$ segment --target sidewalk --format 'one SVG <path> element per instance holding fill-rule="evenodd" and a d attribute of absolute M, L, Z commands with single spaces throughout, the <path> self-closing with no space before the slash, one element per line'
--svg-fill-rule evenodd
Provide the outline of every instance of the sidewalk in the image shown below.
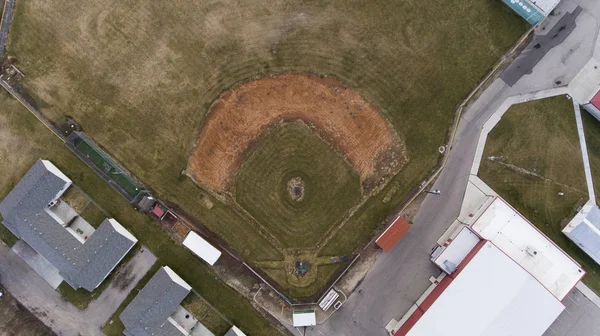
<path fill-rule="evenodd" d="M 583 163 L 590 202 L 596 205 L 596 201 L 593 183 L 587 147 L 581 115 L 580 107 L 579 103 L 572 99 L 577 126 L 578 133 Z"/>
<path fill-rule="evenodd" d="M 582 282 L 579 282 L 575 287 L 585 296 L 595 305 L 599 308 L 600 308 L 600 297 L 597 295 L 588 287 Z"/>

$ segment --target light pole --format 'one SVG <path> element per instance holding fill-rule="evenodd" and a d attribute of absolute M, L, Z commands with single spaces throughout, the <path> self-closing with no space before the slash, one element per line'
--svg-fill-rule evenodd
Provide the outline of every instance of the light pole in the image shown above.
<path fill-rule="evenodd" d="M 441 193 L 442 192 L 438 189 L 431 191 L 425 191 L 423 192 L 436 195 L 440 195 Z"/>

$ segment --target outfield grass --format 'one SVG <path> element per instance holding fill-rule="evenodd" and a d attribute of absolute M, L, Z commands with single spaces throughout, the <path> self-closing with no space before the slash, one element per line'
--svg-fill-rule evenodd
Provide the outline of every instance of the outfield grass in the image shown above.
<path fill-rule="evenodd" d="M 576 213 L 576 208 L 587 201 L 588 196 L 572 102 L 563 96 L 512 106 L 488 136 L 479 175 L 484 181 L 580 264 L 588 273 L 582 281 L 599 294 L 600 292 L 600 267 L 560 231 Z M 594 154 L 590 151 L 591 158 L 600 163 L 600 150 Z M 489 156 L 503 157 L 503 159 L 488 160 Z M 521 169 L 540 175 L 527 174 Z M 597 130 L 600 135 L 600 127 L 596 124 Z M 559 196 L 558 192 L 563 192 L 564 196 Z M 510 168 L 507 164 L 515 166 Z"/>
<path fill-rule="evenodd" d="M 117 220 L 137 237 L 140 245 L 146 245 L 158 258 L 157 264 L 169 266 L 222 313 L 234 323 L 251 335 L 278 335 L 278 331 L 253 308 L 249 301 L 216 277 L 210 268 L 187 250 L 173 242 L 150 217 L 134 210 L 123 198 L 73 154 L 32 115 L 3 90 L 0 94 L 0 105 L 2 109 L 0 116 L 0 140 L 0 157 L 5 158 L 10 154 L 11 160 L 0 160 L 0 171 L 5 172 L 0 182 L 0 198 L 4 197 L 33 164 L 40 157 L 51 161 Z M 90 297 L 79 291 L 74 291 L 73 296 L 68 298 L 73 302 L 85 302 Z"/>
<path fill-rule="evenodd" d="M 236 200 L 245 209 L 264 227 L 271 233 L 285 246 L 291 248 L 307 248 L 312 247 L 323 238 L 330 227 L 339 222 L 347 211 L 361 199 L 361 188 L 359 176 L 345 160 L 326 143 L 315 135 L 305 123 L 296 122 L 282 125 L 275 129 L 263 140 L 263 144 L 246 162 L 235 178 Z M 288 189 L 288 182 L 294 178 L 301 178 L 304 184 L 303 198 L 297 201 L 293 200 Z"/>
<path fill-rule="evenodd" d="M 352 86 L 383 111 L 407 146 L 408 164 L 383 191 L 364 204 L 322 249 L 321 255 L 347 255 L 359 248 L 390 211 L 406 196 L 407 192 L 425 178 L 439 159 L 438 147 L 444 143 L 455 108 L 498 59 L 527 28 L 527 24 L 497 0 L 417 0 L 378 2 L 350 1 L 321 1 L 301 2 L 289 0 L 233 2 L 212 2 L 108 1 L 39 0 L 18 2 L 9 43 L 9 53 L 18 57 L 20 67 L 27 75 L 23 84 L 39 98 L 38 104 L 45 115 L 58 122 L 67 114 L 79 122 L 90 136 L 161 197 L 173 202 L 221 236 L 250 263 L 265 260 L 283 260 L 284 256 L 269 240 L 256 232 L 246 216 L 226 201 L 218 200 L 182 175 L 206 111 L 219 93 L 246 79 L 271 72 L 304 71 L 334 75 Z M 200 197 L 209 198 L 215 206 L 210 210 L 200 205 Z"/>

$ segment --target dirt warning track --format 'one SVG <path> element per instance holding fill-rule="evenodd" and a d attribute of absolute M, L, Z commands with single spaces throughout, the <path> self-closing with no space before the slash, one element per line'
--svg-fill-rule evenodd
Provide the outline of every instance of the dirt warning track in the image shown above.
<path fill-rule="evenodd" d="M 272 76 L 245 83 L 234 89 L 223 93 L 212 105 L 201 128 L 197 144 L 189 160 L 187 172 L 196 182 L 219 191 L 226 191 L 236 173 L 248 155 L 253 143 L 272 127 L 286 121 L 301 120 L 308 124 L 319 136 L 328 142 L 343 155 L 359 174 L 363 188 L 369 190 L 383 181 L 397 173 L 407 161 L 404 145 L 387 120 L 377 108 L 368 102 L 358 93 L 334 78 L 317 76 L 308 74 L 292 73 L 276 76 Z"/>

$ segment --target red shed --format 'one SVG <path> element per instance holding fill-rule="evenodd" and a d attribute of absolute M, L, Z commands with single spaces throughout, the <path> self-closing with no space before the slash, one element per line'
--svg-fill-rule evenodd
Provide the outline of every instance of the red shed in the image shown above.
<path fill-rule="evenodd" d="M 402 217 L 398 217 L 382 234 L 376 241 L 376 244 L 386 252 L 390 251 L 393 246 L 407 233 L 410 228 L 410 224 Z"/>

